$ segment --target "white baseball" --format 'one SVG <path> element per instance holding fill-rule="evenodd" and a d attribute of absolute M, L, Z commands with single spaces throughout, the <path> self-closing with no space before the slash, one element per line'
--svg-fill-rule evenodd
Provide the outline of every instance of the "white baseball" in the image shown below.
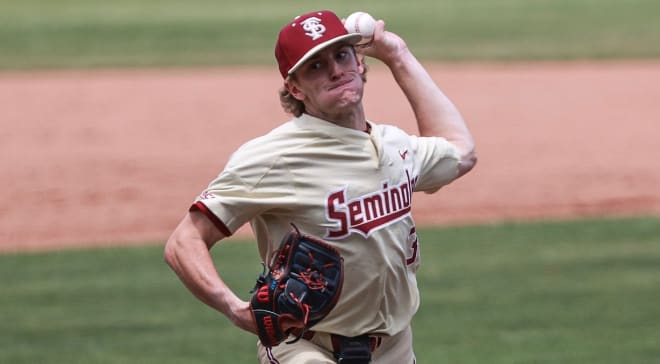
<path fill-rule="evenodd" d="M 354 12 L 348 16 L 345 20 L 344 25 L 346 29 L 349 33 L 358 33 L 362 36 L 362 40 L 357 43 L 358 45 L 363 44 L 370 42 L 373 37 L 374 32 L 376 23 L 375 19 L 369 14 L 365 12 Z"/>

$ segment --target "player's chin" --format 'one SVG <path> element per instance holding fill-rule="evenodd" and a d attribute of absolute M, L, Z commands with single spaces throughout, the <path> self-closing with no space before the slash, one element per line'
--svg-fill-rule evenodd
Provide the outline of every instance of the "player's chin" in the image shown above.
<path fill-rule="evenodd" d="M 356 106 L 361 103 L 362 97 L 361 93 L 353 91 L 347 91 L 342 93 L 339 97 L 337 97 L 333 103 L 336 108 L 344 109 Z"/>

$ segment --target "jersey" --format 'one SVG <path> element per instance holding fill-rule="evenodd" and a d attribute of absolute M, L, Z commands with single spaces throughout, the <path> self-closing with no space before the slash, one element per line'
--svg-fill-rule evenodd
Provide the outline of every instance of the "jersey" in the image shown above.
<path fill-rule="evenodd" d="M 414 191 L 434 192 L 458 177 L 459 158 L 455 147 L 444 138 L 411 136 L 397 127 L 369 122 L 371 133 L 338 126 L 326 121 L 304 114 L 281 125 L 265 135 L 245 143 L 233 154 L 222 172 L 195 201 L 191 209 L 201 210 L 228 236 L 249 221 L 257 242 L 260 256 L 266 264 L 293 222 L 303 233 L 318 236 L 338 249 L 344 259 L 344 284 L 339 301 L 327 317 L 314 326 L 312 330 L 348 336 L 371 334 L 394 335 L 407 327 L 419 306 L 419 295 L 415 274 L 420 262 L 419 244 L 411 211 Z"/>

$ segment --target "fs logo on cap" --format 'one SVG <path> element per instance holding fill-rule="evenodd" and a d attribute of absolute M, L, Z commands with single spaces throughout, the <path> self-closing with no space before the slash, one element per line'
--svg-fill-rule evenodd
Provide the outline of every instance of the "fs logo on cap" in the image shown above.
<path fill-rule="evenodd" d="M 321 19 L 314 17 L 310 17 L 301 22 L 302 27 L 305 31 L 305 35 L 306 35 L 312 38 L 312 40 L 316 40 L 321 37 L 326 30 L 326 27 L 321 23 Z"/>

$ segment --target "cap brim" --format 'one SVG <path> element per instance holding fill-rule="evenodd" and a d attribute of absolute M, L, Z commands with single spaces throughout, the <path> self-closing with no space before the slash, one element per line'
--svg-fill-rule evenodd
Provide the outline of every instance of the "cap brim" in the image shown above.
<path fill-rule="evenodd" d="M 319 44 L 312 48 L 295 64 L 288 70 L 287 74 L 290 75 L 294 73 L 300 66 L 317 53 L 329 46 L 341 41 L 345 41 L 345 42 L 353 45 L 359 42 L 363 37 L 358 33 L 350 33 L 345 35 L 340 36 Z"/>

